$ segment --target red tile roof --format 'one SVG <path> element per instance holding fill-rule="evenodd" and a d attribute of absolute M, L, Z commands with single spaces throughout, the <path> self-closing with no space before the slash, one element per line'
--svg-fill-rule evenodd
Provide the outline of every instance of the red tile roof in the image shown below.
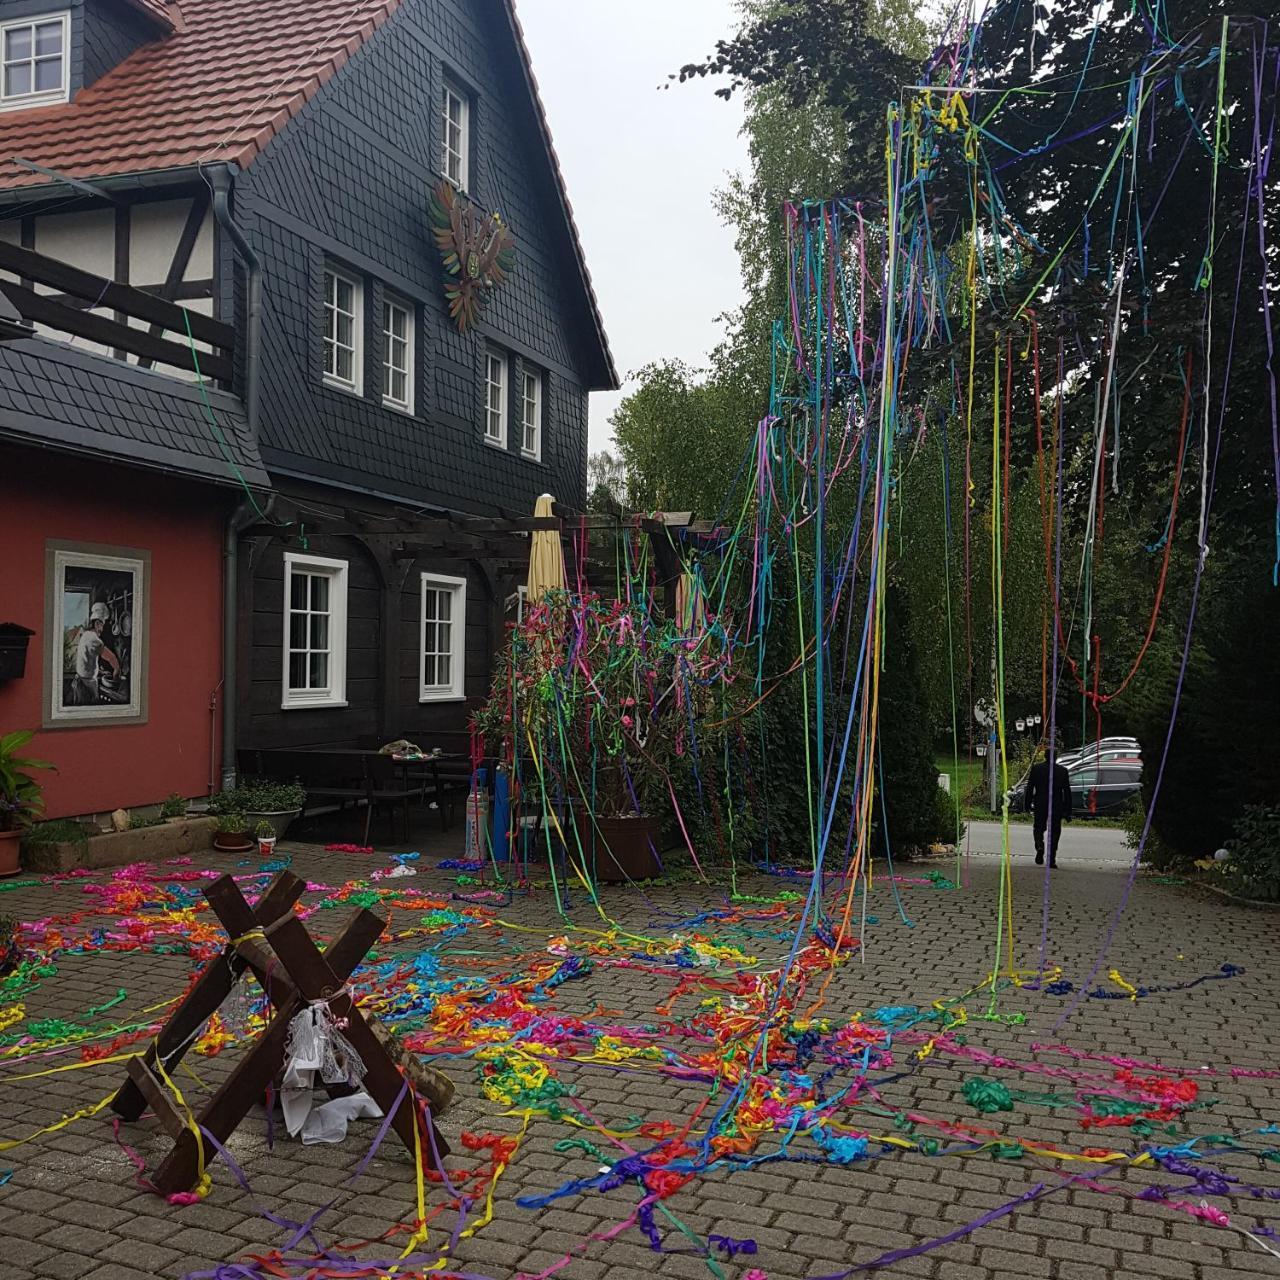
<path fill-rule="evenodd" d="M 174 27 L 173 32 L 141 47 L 69 103 L 0 114 L 0 190 L 48 182 L 46 177 L 10 164 L 11 156 L 33 161 L 71 177 L 90 178 L 189 166 L 201 161 L 246 164 L 398 7 L 401 0 L 183 0 L 180 6 L 163 5 L 160 0 L 132 0 Z"/>
<path fill-rule="evenodd" d="M 48 176 L 11 163 L 15 156 L 73 178 L 88 179 L 187 167 L 203 162 L 247 165 L 395 10 L 402 0 L 126 0 L 161 23 L 164 33 L 140 48 L 68 104 L 0 113 L 0 191 L 48 183 Z M 598 387 L 616 387 L 618 381 L 592 282 L 513 0 L 502 0 L 550 167 L 602 357 Z"/>

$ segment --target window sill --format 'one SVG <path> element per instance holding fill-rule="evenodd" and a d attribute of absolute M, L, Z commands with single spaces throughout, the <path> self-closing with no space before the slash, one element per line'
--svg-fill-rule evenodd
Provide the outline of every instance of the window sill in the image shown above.
<path fill-rule="evenodd" d="M 497 449 L 504 452 L 508 452 L 506 440 L 498 440 L 485 435 L 483 438 L 484 444 L 491 448 Z"/>
<path fill-rule="evenodd" d="M 540 453 L 528 451 L 521 449 L 521 457 L 526 461 L 541 464 L 542 460 Z"/>
<path fill-rule="evenodd" d="M 384 398 L 381 402 L 383 408 L 409 418 L 415 418 L 416 414 L 413 406 L 400 403 Z"/>
<path fill-rule="evenodd" d="M 345 708 L 349 706 L 347 699 L 335 699 L 297 700 L 284 699 L 281 704 L 283 710 L 300 710 Z"/>
<path fill-rule="evenodd" d="M 327 388 L 358 398 L 364 398 L 362 390 L 357 385 L 341 381 L 328 375 L 322 375 L 322 384 Z"/>
<path fill-rule="evenodd" d="M 458 703 L 467 701 L 465 695 L 450 693 L 420 693 L 419 704 Z"/>

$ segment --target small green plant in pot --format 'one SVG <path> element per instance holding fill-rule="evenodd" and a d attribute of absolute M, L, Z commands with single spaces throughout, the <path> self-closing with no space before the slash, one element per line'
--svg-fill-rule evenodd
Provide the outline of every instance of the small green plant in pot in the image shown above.
<path fill-rule="evenodd" d="M 21 922 L 13 915 L 0 915 L 0 976 L 4 976 L 14 969 L 22 957 L 20 941 Z"/>
<path fill-rule="evenodd" d="M 209 811 L 216 815 L 236 812 L 244 815 L 249 824 L 246 830 L 252 830 L 260 819 L 271 823 L 277 836 L 285 834 L 289 825 L 298 817 L 305 803 L 306 790 L 298 783 L 249 780 L 239 786 L 217 794 L 210 800 Z"/>
<path fill-rule="evenodd" d="M 257 841 L 259 854 L 264 857 L 269 857 L 274 853 L 277 837 L 275 829 L 270 821 L 261 818 L 256 824 L 254 831 Z"/>
<path fill-rule="evenodd" d="M 253 843 L 249 833 L 249 824 L 244 814 L 232 812 L 220 815 L 214 837 L 214 849 L 230 852 L 244 852 L 252 849 Z"/>
<path fill-rule="evenodd" d="M 23 833 L 40 817 L 44 807 L 42 787 L 33 774 L 38 771 L 54 769 L 51 764 L 21 754 L 34 735 L 33 731 L 16 731 L 0 736 L 0 878 L 15 875 L 19 870 L 19 843 Z"/>

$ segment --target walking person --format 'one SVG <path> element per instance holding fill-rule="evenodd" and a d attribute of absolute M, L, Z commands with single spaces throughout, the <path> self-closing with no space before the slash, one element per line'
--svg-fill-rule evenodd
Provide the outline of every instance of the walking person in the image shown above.
<path fill-rule="evenodd" d="M 1051 747 L 1046 755 L 1042 748 L 1030 771 L 1026 793 L 1026 810 L 1034 814 L 1035 863 L 1039 866 L 1045 862 L 1045 831 L 1050 828 L 1049 866 L 1056 869 L 1062 822 L 1072 817 L 1072 796 L 1069 775 L 1065 767 L 1056 762 L 1056 749 Z"/>

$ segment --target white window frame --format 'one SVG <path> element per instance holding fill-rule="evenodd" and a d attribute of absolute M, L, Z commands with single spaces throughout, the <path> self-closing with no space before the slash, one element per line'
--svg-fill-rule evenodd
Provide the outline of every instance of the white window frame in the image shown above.
<path fill-rule="evenodd" d="M 347 607 L 349 562 L 289 552 L 284 557 L 282 709 L 293 709 L 346 706 L 347 652 Z M 290 686 L 292 582 L 295 573 L 329 577 L 329 684 L 324 690 L 294 690 Z"/>
<path fill-rule="evenodd" d="M 471 100 L 465 90 L 453 78 L 445 77 L 440 104 L 441 112 L 440 119 L 441 175 L 460 191 L 468 191 L 470 181 L 471 119 Z M 455 126 L 459 134 L 459 150 L 450 146 L 450 132 Z M 451 112 L 451 108 L 457 106 L 456 122 Z"/>
<path fill-rule="evenodd" d="M 465 699 L 465 676 L 467 579 L 424 572 L 420 576 L 419 682 L 421 703 L 460 701 Z M 452 594 L 450 622 L 450 638 L 451 678 L 448 685 L 426 685 L 426 603 L 428 591 L 446 591 Z"/>
<path fill-rule="evenodd" d="M 416 342 L 416 307 L 394 295 L 387 293 L 383 299 L 383 318 L 382 401 L 385 406 L 411 415 L 415 412 Z M 392 334 L 388 327 L 389 311 L 398 311 L 405 316 L 405 364 L 403 369 L 391 364 Z M 390 375 L 393 371 L 405 374 L 405 397 L 402 401 L 389 394 L 387 387 Z"/>
<path fill-rule="evenodd" d="M 494 447 L 503 449 L 507 448 L 509 400 L 509 360 L 505 352 L 489 345 L 485 350 L 484 385 L 484 441 Z M 491 431 L 495 409 L 492 403 L 492 390 L 498 386 L 497 435 Z M 496 384 L 491 376 L 495 362 L 501 370 L 501 378 Z"/>
<path fill-rule="evenodd" d="M 522 367 L 521 376 L 520 415 L 521 449 L 522 457 L 540 462 L 542 453 L 544 408 L 544 378 L 541 370 L 525 363 Z M 534 443 L 531 449 L 527 442 L 531 425 Z M 530 401 L 529 392 L 530 384 L 534 390 L 534 396 Z M 530 424 L 530 405 L 533 409 L 533 420 Z"/>
<path fill-rule="evenodd" d="M 324 319 L 323 337 L 325 358 L 323 380 L 328 385 L 358 395 L 362 394 L 363 383 L 364 291 L 361 278 L 331 263 L 326 263 L 324 269 L 322 312 Z M 329 314 L 341 311 L 336 302 L 336 282 L 346 283 L 352 290 L 352 312 L 341 312 L 351 315 L 353 323 L 352 346 L 352 379 L 348 381 L 328 368 L 330 350 L 339 345 L 335 332 L 331 338 L 329 331 Z M 335 302 L 330 304 L 328 294 L 330 276 L 335 280 Z"/>
<path fill-rule="evenodd" d="M 0 110 L 5 111 L 22 109 L 35 106 L 68 101 L 70 94 L 70 11 L 55 11 L 0 23 Z M 38 91 L 34 89 L 35 75 L 34 27 L 59 22 L 62 28 L 61 81 L 57 89 Z M 5 58 L 9 31 L 23 27 L 32 27 L 32 55 L 26 60 L 32 67 L 32 91 L 22 94 L 7 95 L 5 91 L 7 62 Z"/>

